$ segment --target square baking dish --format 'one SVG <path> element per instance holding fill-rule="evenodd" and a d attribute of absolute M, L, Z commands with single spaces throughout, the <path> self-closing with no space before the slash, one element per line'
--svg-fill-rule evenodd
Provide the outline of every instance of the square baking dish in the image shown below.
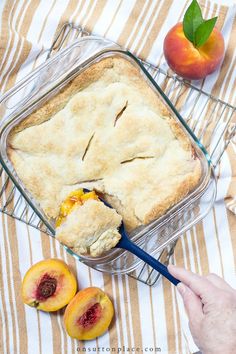
<path fill-rule="evenodd" d="M 178 237 L 203 218 L 211 208 L 215 198 L 216 186 L 214 174 L 208 154 L 160 88 L 145 69 L 138 59 L 115 44 L 99 37 L 89 36 L 80 39 L 47 61 L 4 95 L 0 103 L 0 110 L 4 118 L 1 123 L 0 130 L 0 138 L 1 142 L 0 159 L 4 168 L 20 192 L 49 230 L 53 237 L 55 233 L 53 220 L 49 220 L 17 175 L 7 155 L 7 142 L 8 136 L 12 129 L 28 116 L 32 112 L 38 108 L 55 95 L 70 81 L 88 67 L 104 58 L 117 56 L 127 60 L 138 68 L 144 79 L 159 97 L 171 113 L 174 118 L 188 136 L 201 163 L 202 173 L 201 181 L 195 190 L 169 210 L 163 216 L 140 228 L 130 233 L 130 238 L 149 253 L 154 256 Z M 72 250 L 64 246 L 68 252 L 81 261 L 98 270 L 113 273 L 125 273 L 133 271 L 141 261 L 126 251 L 117 249 L 112 250 L 103 256 L 94 258 L 75 254 Z"/>

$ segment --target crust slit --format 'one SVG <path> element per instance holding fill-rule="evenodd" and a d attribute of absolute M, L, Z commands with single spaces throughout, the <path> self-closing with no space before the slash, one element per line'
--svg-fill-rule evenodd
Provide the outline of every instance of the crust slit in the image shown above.
<path fill-rule="evenodd" d="M 90 138 L 86 147 L 84 153 L 82 157 L 82 161 L 84 161 L 85 157 L 87 154 L 92 141 L 94 137 L 95 133 L 93 133 L 93 134 Z"/>
<path fill-rule="evenodd" d="M 96 179 L 92 179 L 88 180 L 76 181 L 75 183 L 67 184 L 65 185 L 70 186 L 71 186 L 79 184 L 90 183 L 101 181 L 103 180 L 103 178 L 100 178 Z"/>
<path fill-rule="evenodd" d="M 115 127 L 117 122 L 120 118 L 126 109 L 128 105 L 128 101 L 127 100 L 125 105 L 116 116 L 115 119 L 114 123 L 114 127 Z"/>
<path fill-rule="evenodd" d="M 121 161 L 120 164 L 124 164 L 132 162 L 136 160 L 141 160 L 139 159 L 143 160 L 148 159 L 152 159 L 156 157 L 154 156 L 138 156 L 127 160 Z"/>

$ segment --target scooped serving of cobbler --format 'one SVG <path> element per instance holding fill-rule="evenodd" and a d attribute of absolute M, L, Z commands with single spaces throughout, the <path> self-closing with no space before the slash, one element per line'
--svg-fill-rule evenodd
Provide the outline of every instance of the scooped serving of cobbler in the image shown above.
<path fill-rule="evenodd" d="M 94 191 L 86 193 L 81 189 L 71 192 L 69 195 L 61 205 L 59 215 L 56 221 L 56 238 L 61 242 L 72 249 L 75 253 L 82 254 L 88 254 L 95 257 L 114 247 L 118 242 L 120 240 L 121 236 L 118 230 L 122 220 L 121 216 L 113 209 L 108 207 L 101 201 L 99 199 Z"/>

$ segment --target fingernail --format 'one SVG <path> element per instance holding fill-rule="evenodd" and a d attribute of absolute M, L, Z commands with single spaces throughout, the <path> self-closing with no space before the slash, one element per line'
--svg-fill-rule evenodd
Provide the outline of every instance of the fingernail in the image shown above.
<path fill-rule="evenodd" d="M 186 288 L 184 284 L 183 283 L 179 283 L 177 286 L 177 290 L 179 291 L 180 295 L 182 295 L 183 296 L 186 291 Z"/>

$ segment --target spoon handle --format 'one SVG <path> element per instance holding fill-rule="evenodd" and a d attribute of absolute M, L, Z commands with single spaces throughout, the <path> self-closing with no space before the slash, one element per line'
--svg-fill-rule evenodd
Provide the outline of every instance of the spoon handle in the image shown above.
<path fill-rule="evenodd" d="M 152 267 L 165 277 L 171 282 L 175 285 L 176 285 L 181 282 L 180 281 L 171 275 L 168 270 L 166 266 L 150 255 L 127 238 L 122 238 L 119 243 L 119 248 L 122 248 L 127 250 L 141 259 Z"/>

